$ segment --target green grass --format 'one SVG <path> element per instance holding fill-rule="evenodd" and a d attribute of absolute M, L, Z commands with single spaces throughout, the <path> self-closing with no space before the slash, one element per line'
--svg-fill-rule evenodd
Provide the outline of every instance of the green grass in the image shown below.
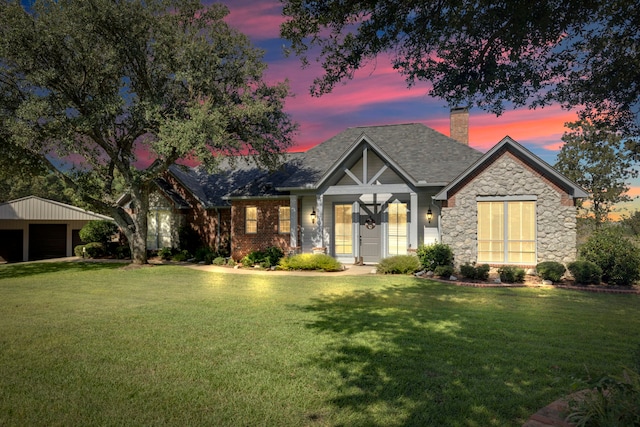
<path fill-rule="evenodd" d="M 0 266 L 0 425 L 98 425 L 351 426 L 519 426 L 535 411 L 584 384 L 583 380 L 620 372 L 623 365 L 630 365 L 633 351 L 640 339 L 639 296 L 593 294 L 545 288 L 482 289 L 457 287 L 410 277 L 370 277 L 242 275 L 208 273 L 178 266 L 159 266 L 126 271 L 113 264 L 40 264 Z"/>

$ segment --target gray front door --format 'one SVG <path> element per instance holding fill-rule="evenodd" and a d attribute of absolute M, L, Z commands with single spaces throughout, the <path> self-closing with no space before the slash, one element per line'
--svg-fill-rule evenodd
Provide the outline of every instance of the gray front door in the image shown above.
<path fill-rule="evenodd" d="M 364 262 L 378 262 L 381 257 L 381 217 L 379 205 L 361 205 L 360 210 L 360 254 Z"/>

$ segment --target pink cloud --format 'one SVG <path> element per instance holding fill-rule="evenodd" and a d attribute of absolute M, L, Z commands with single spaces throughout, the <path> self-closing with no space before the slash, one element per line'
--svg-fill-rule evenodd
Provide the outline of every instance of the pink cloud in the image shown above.
<path fill-rule="evenodd" d="M 225 19 L 228 24 L 235 28 L 239 29 L 251 38 L 255 40 L 279 38 L 279 28 L 284 19 L 282 15 L 282 6 L 280 2 L 276 1 L 262 1 L 258 2 L 250 0 L 236 0 L 232 1 L 223 1 L 230 8 L 230 13 Z"/>

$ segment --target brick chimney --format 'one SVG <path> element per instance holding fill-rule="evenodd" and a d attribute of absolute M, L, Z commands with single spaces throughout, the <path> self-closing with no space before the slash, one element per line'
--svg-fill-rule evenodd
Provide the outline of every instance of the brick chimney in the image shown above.
<path fill-rule="evenodd" d="M 468 107 L 455 107 L 450 110 L 450 137 L 464 144 L 469 145 L 469 111 Z"/>

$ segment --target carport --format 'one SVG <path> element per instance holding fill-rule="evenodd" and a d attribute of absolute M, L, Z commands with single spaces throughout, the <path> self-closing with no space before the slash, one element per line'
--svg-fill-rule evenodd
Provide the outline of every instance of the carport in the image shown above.
<path fill-rule="evenodd" d="M 86 223 L 92 220 L 112 220 L 112 218 L 85 210 L 74 206 L 34 196 L 30 196 L 0 204 L 0 261 L 13 262 L 28 261 L 73 256 L 73 248 L 80 243 L 79 231 Z"/>

